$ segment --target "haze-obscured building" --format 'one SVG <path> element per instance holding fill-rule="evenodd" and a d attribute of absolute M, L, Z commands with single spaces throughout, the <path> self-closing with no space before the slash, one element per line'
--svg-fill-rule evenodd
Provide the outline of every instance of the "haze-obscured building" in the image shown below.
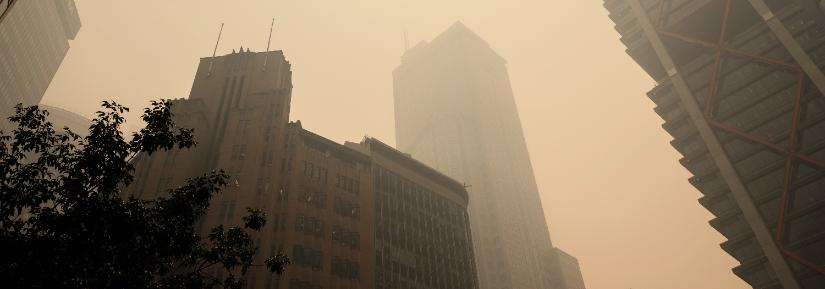
<path fill-rule="evenodd" d="M 579 264 L 577 259 L 571 255 L 557 248 L 554 248 L 553 252 L 544 256 L 543 260 L 545 268 L 551 268 L 549 271 L 548 278 L 552 288 L 579 289 L 584 289 L 586 288 Z"/>
<path fill-rule="evenodd" d="M 217 169 L 225 169 L 230 176 L 229 185 L 223 193 L 214 197 L 209 211 L 199 226 L 202 233 L 219 224 L 240 225 L 247 207 L 262 209 L 268 214 L 267 226 L 254 236 L 261 248 L 255 262 L 262 263 L 265 257 L 283 251 L 293 262 L 279 280 L 261 267 L 251 267 L 247 278 L 251 288 L 315 289 L 320 288 L 362 289 L 367 288 L 477 288 L 467 210 L 468 196 L 461 184 L 375 139 L 366 138 L 360 143 L 338 144 L 304 129 L 299 122 L 288 123 L 292 87 L 290 65 L 280 51 L 256 53 L 242 50 L 225 56 L 202 58 L 188 99 L 175 100 L 173 109 L 178 126 L 193 128 L 198 145 L 195 149 L 161 152 L 137 157 L 134 183 L 127 189 L 127 193 L 145 198 L 155 197 L 184 182 L 185 178 Z"/>
<path fill-rule="evenodd" d="M 91 120 L 71 111 L 61 108 L 49 105 L 40 104 L 39 107 L 42 110 L 47 110 L 49 113 L 47 120 L 52 123 L 54 130 L 58 132 L 63 132 L 63 128 L 67 128 L 82 138 L 88 135 L 89 131 L 89 127 L 91 124 Z"/>
<path fill-rule="evenodd" d="M 470 212 L 480 288 L 485 289 L 511 288 L 516 289 L 554 288 L 547 277 L 557 275 L 556 268 L 546 268 L 541 257 L 554 253 L 527 148 L 509 81 L 505 60 L 490 48 L 486 42 L 459 21 L 430 42 L 423 42 L 409 49 L 403 56 L 401 65 L 393 71 L 397 146 L 401 150 L 468 185 L 470 194 Z"/>
<path fill-rule="evenodd" d="M 69 40 L 74 39 L 81 25 L 73 0 L 48 0 L 26 1 L 0 0 L 0 129 L 7 129 L 8 124 L 7 119 L 14 111 L 14 106 L 21 102 L 24 106 L 34 105 L 39 103 L 69 49 Z"/>
<path fill-rule="evenodd" d="M 825 17 L 817 1 L 798 0 L 790 1 L 724 1 L 609 0 L 604 3 L 629 54 L 657 83 L 647 96 L 656 104 L 655 111 L 665 120 L 663 128 L 675 138 L 671 143 L 684 157 L 679 162 L 694 175 L 689 180 L 703 195 L 698 201 L 715 216 L 709 223 L 726 238 L 720 246 L 740 263 L 732 271 L 754 288 L 812 289 L 825 287 L 825 93 L 825 78 L 821 70 L 825 63 Z"/>

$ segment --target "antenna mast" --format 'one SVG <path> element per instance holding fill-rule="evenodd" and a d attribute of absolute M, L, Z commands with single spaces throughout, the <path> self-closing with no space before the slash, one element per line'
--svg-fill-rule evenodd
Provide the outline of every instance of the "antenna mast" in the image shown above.
<path fill-rule="evenodd" d="M 213 64 L 217 49 L 221 38 L 222 32 L 223 26 L 224 28 L 224 23 L 221 23 L 221 25 L 217 39 L 213 52 L 212 59 L 210 59 L 209 74 L 211 74 Z"/>
<path fill-rule="evenodd" d="M 404 32 L 404 51 L 406 52 L 409 48 L 408 34 L 406 30 Z"/>
<path fill-rule="evenodd" d="M 270 48 L 272 33 L 274 26 L 275 18 L 272 18 L 271 26 L 270 28 L 268 40 L 267 45 L 266 52 L 269 52 Z M 265 54 L 265 59 L 263 67 L 263 68 L 265 71 L 267 66 L 268 60 L 268 53 Z"/>

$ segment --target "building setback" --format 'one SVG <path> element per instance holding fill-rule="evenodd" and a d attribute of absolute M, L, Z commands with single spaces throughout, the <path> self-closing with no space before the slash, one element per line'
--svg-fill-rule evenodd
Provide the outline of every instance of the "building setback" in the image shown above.
<path fill-rule="evenodd" d="M 266 210 L 268 223 L 255 237 L 260 247 L 256 262 L 261 264 L 266 256 L 285 252 L 293 261 L 282 278 L 276 279 L 261 267 L 250 268 L 248 279 L 251 288 L 315 289 L 320 288 L 394 288 L 398 284 L 413 284 L 417 288 L 475 288 L 475 272 L 467 214 L 467 193 L 462 185 L 380 142 L 369 137 L 360 143 L 339 144 L 303 129 L 300 122 L 288 123 L 292 84 L 290 66 L 280 51 L 256 53 L 241 48 L 240 52 L 218 57 L 202 57 L 189 99 L 175 100 L 173 109 L 176 125 L 194 129 L 198 147 L 187 150 L 175 150 L 139 156 L 136 161 L 135 182 L 127 189 L 127 193 L 145 198 L 155 197 L 184 182 L 185 178 L 222 168 L 230 175 L 229 186 L 212 200 L 211 208 L 199 225 L 202 233 L 219 224 L 239 225 L 247 207 Z M 382 177 L 392 175 L 392 186 Z M 404 239 L 411 236 L 421 237 L 414 242 Z"/>
<path fill-rule="evenodd" d="M 553 249 L 506 68 L 506 61 L 492 50 L 486 42 L 459 21 L 429 43 L 423 42 L 410 49 L 403 55 L 402 64 L 393 71 L 397 146 L 400 150 L 408 153 L 450 176 L 467 184 L 471 195 L 470 214 L 480 289 L 514 288 L 523 289 L 556 288 L 551 285 L 560 273 L 553 268 L 545 268 L 543 258 L 554 255 Z"/>
<path fill-rule="evenodd" d="M 551 275 L 551 284 L 550 288 L 581 289 L 586 289 L 585 284 L 579 265 L 578 260 L 572 256 L 558 248 L 554 248 L 554 252 L 543 257 L 543 262 L 547 262 L 544 266 L 551 269 L 549 271 L 557 273 L 555 275 Z"/>
<path fill-rule="evenodd" d="M 69 49 L 69 40 L 74 39 L 81 25 L 73 0 L 48 0 L 26 1 L 0 0 L 0 130 L 8 130 L 7 118 L 13 114 L 15 105 L 21 102 L 24 106 L 35 105 L 39 103 Z"/>
<path fill-rule="evenodd" d="M 667 1 L 609 0 L 604 3 L 629 54 L 658 84 L 647 94 L 656 104 L 655 110 L 665 121 L 664 127 L 675 139 L 670 143 L 684 156 L 679 162 L 693 174 L 689 181 L 704 195 L 698 201 L 715 216 L 709 223 L 728 239 L 720 246 L 740 263 L 732 271 L 754 288 L 825 288 L 825 146 L 825 80 L 821 68 L 825 63 L 825 15 L 816 1 L 800 0 L 788 1 L 736 0 Z"/>

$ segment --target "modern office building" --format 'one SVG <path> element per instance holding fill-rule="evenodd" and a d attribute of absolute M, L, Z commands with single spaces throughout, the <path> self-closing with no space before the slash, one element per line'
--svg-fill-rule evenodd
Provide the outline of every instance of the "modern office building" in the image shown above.
<path fill-rule="evenodd" d="M 404 53 L 401 65 L 393 71 L 397 147 L 401 150 L 466 184 L 470 193 L 470 216 L 480 285 L 482 289 L 510 288 L 515 289 L 553 288 L 548 277 L 558 273 L 542 266 L 542 256 L 554 253 L 552 245 L 508 76 L 505 60 L 490 48 L 486 42 L 461 23 L 456 23 L 432 41 L 419 43 Z"/>
<path fill-rule="evenodd" d="M 137 157 L 134 183 L 127 190 L 128 194 L 149 198 L 163 194 L 170 188 L 182 184 L 186 177 L 224 168 L 230 176 L 229 186 L 212 200 L 211 207 L 199 228 L 203 233 L 218 224 L 239 225 L 247 207 L 262 209 L 269 215 L 266 227 L 254 236 L 261 249 L 256 261 L 262 263 L 265 257 L 284 251 L 293 261 L 282 278 L 276 279 L 262 267 L 252 267 L 247 275 L 251 288 L 280 288 L 297 289 L 340 288 L 344 289 L 389 288 L 476 289 L 476 277 L 467 213 L 468 195 L 461 184 L 372 138 L 366 138 L 360 143 L 339 144 L 303 129 L 300 122 L 288 123 L 292 84 L 290 66 L 281 51 L 257 53 L 241 50 L 241 52 L 201 59 L 189 99 L 175 100 L 173 109 L 178 126 L 192 128 L 199 145 L 193 149 L 162 152 Z"/>
<path fill-rule="evenodd" d="M 74 39 L 81 25 L 73 0 L 48 0 L 28 1 L 0 0 L 0 130 L 6 130 L 8 125 L 7 119 L 14 111 L 14 106 L 19 103 L 26 105 L 34 105 L 39 103 L 69 49 L 69 40 Z"/>
<path fill-rule="evenodd" d="M 463 288 L 478 289 L 469 216 L 467 210 L 469 200 L 467 192 L 462 184 L 395 149 L 373 138 L 366 138 L 359 144 L 347 143 L 347 146 L 363 152 L 371 157 L 372 184 L 374 216 L 375 284 L 375 289 L 416 288 L 442 289 Z"/>
<path fill-rule="evenodd" d="M 698 201 L 715 216 L 709 223 L 728 239 L 720 246 L 740 263 L 732 271 L 754 288 L 812 289 L 825 287 L 825 143 L 825 78 L 821 69 L 825 63 L 825 15 L 816 1 L 711 0 L 681 1 L 653 0 L 609 0 L 604 2 L 629 54 L 658 84 L 647 94 L 656 104 L 655 111 L 665 120 L 663 128 L 675 138 L 671 143 L 684 157 L 679 161 L 694 175 L 689 180 L 703 195 Z"/>

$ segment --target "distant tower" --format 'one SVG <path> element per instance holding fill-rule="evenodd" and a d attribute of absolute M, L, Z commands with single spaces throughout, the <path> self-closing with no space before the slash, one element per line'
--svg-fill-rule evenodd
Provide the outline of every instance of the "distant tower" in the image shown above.
<path fill-rule="evenodd" d="M 693 175 L 689 180 L 702 194 L 698 201 L 715 216 L 709 223 L 727 239 L 720 246 L 740 263 L 732 271 L 754 288 L 825 289 L 825 95 L 825 76 L 821 70 L 825 61 L 825 13 L 812 1 L 719 0 L 715 1 L 608 0 L 604 3 L 629 54 L 657 83 L 647 95 L 656 105 L 655 111 L 664 119 L 663 128 L 675 138 L 669 143 L 684 156 L 679 162 Z"/>
<path fill-rule="evenodd" d="M 555 258 L 539 195 L 505 65 L 506 61 L 492 50 L 487 43 L 461 23 L 456 23 L 429 43 L 421 43 L 409 49 L 403 56 L 402 63 L 394 72 L 394 90 L 397 144 L 399 149 L 470 186 L 470 217 L 481 289 L 551 289 L 561 275 L 556 265 L 549 269 L 544 258 Z"/>
<path fill-rule="evenodd" d="M 74 39 L 81 25 L 73 0 L 46 0 L 28 1 L 0 0 L 0 130 L 9 130 L 7 119 L 13 112 L 15 104 L 34 105 L 39 103 L 69 49 L 69 39 Z"/>

